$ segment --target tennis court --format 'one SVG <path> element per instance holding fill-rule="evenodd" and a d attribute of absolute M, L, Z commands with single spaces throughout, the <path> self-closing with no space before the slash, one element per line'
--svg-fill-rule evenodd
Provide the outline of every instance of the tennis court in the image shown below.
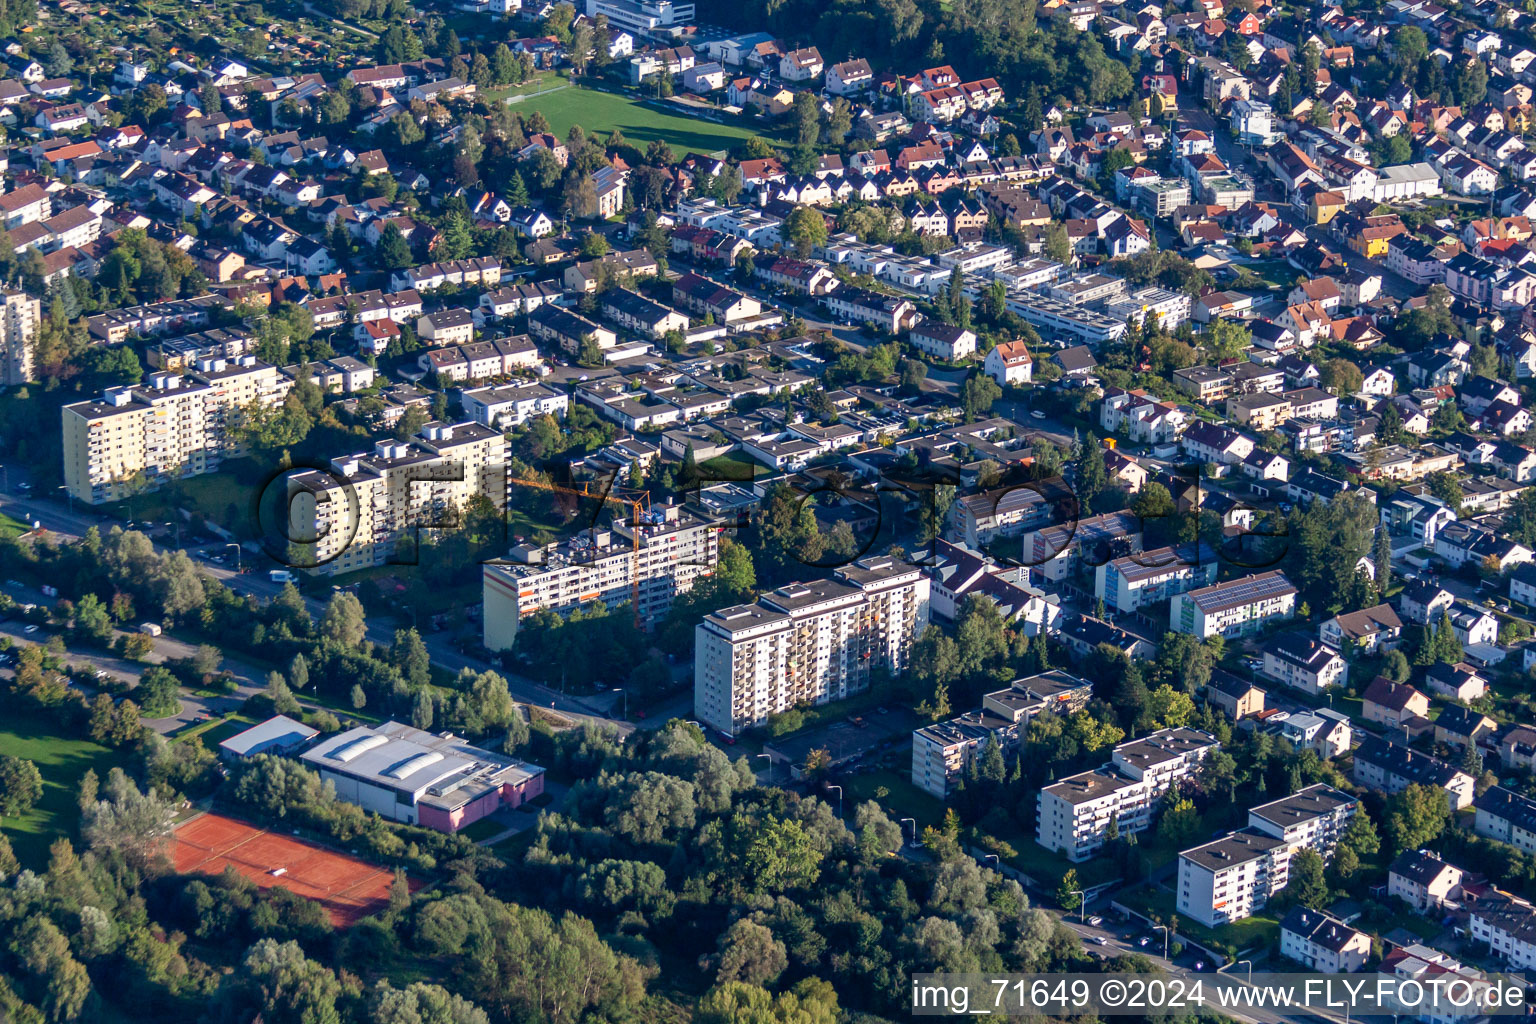
<path fill-rule="evenodd" d="M 337 853 L 298 838 L 268 831 L 243 821 L 215 814 L 203 814 L 186 822 L 175 831 L 172 857 L 177 872 L 219 875 L 229 866 L 263 887 L 282 887 L 303 898 L 315 900 L 326 907 L 336 927 L 345 927 L 387 905 L 393 872 L 344 854 Z"/>

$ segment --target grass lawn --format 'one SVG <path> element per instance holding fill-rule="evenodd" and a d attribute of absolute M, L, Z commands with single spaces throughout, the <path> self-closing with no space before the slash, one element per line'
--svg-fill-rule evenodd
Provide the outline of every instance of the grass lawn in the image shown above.
<path fill-rule="evenodd" d="M 1006 840 L 1017 851 L 1015 856 L 1006 859 L 1006 863 L 1026 874 L 1047 891 L 1056 889 L 1067 869 L 1075 869 L 1084 888 L 1115 880 L 1116 872 L 1109 858 L 1097 857 L 1075 865 L 1066 858 L 1045 848 L 1035 841 L 1033 835 L 1022 834 L 998 837 Z M 1098 903 L 1090 901 L 1088 913 L 1094 913 Z"/>
<path fill-rule="evenodd" d="M 495 836 L 506 830 L 507 826 L 498 820 L 482 819 L 462 828 L 459 833 L 476 842 Z"/>
<path fill-rule="evenodd" d="M 941 801 L 912 784 L 909 777 L 893 770 L 883 770 L 851 776 L 845 783 L 845 809 L 851 812 L 858 804 L 868 800 L 877 800 L 896 818 L 910 817 L 916 819 L 919 835 L 923 828 L 932 825 L 937 826 L 943 818 L 945 807 Z M 877 797 L 876 790 L 882 787 L 889 791 L 884 798 Z"/>
<path fill-rule="evenodd" d="M 0 512 L 0 538 L 7 539 L 16 539 L 31 529 L 29 524 Z"/>
<path fill-rule="evenodd" d="M 522 84 L 504 86 L 488 90 L 481 95 L 488 104 L 514 97 L 526 97 L 537 93 L 554 91 L 565 88 L 570 84 L 565 80 L 553 75 L 543 75 L 526 80 Z"/>
<path fill-rule="evenodd" d="M 741 452 L 734 452 L 717 456 L 699 463 L 699 469 L 707 473 L 709 482 L 726 481 L 749 483 L 759 475 L 766 475 L 768 470 L 751 457 Z"/>
<path fill-rule="evenodd" d="M 729 148 L 757 133 L 746 128 L 715 123 L 665 111 L 624 96 L 574 85 L 569 88 L 521 100 L 516 109 L 525 116 L 533 110 L 542 111 L 556 137 L 564 138 L 572 125 L 579 124 L 589 132 L 598 132 L 605 136 L 618 127 L 626 139 L 643 149 L 655 140 L 665 141 L 679 155 L 686 151 L 712 152 Z"/>
<path fill-rule="evenodd" d="M 527 851 L 533 844 L 537 836 L 537 828 L 528 828 L 494 845 L 490 849 L 499 857 L 508 862 L 520 862 Z"/>
<path fill-rule="evenodd" d="M 220 718 L 194 724 L 182 729 L 174 735 L 173 739 L 178 742 L 200 737 L 206 747 L 215 751 L 219 743 L 257 724 L 256 720 L 246 715 L 235 713 Z"/>
<path fill-rule="evenodd" d="M 36 805 L 21 818 L 7 817 L 3 820 L 3 829 L 22 865 L 41 869 L 46 863 L 48 846 L 61 835 L 71 833 L 78 816 L 77 798 L 80 778 L 93 767 L 103 780 L 110 768 L 124 761 L 120 754 L 94 742 L 61 733 L 56 723 L 40 715 L 8 709 L 0 723 L 0 754 L 25 758 L 36 765 L 43 778 L 43 793 Z"/>

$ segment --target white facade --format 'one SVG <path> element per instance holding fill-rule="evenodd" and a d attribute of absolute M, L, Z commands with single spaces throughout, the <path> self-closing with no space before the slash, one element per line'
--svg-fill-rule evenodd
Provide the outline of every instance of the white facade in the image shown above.
<path fill-rule="evenodd" d="M 887 557 L 863 559 L 839 571 L 835 580 L 788 585 L 762 595 L 755 604 L 722 608 L 706 617 L 695 629 L 695 713 L 699 720 L 729 736 L 759 724 L 771 716 L 802 704 L 823 704 L 867 689 L 873 667 L 883 667 L 898 673 L 906 668 L 914 639 L 928 623 L 930 582 L 920 567 Z"/>

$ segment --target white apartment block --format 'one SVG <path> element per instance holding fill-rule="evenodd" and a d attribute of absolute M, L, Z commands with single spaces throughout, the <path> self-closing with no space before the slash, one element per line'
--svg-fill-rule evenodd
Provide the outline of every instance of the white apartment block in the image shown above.
<path fill-rule="evenodd" d="M 1287 882 L 1291 847 L 1283 840 L 1254 830 L 1243 830 L 1180 853 L 1179 861 L 1177 910 L 1210 928 L 1248 917 L 1265 906 L 1272 895 L 1284 888 Z"/>
<path fill-rule="evenodd" d="M 1037 815 L 1037 843 L 1061 854 L 1076 863 L 1093 857 L 1103 845 L 1110 821 L 1114 820 L 1122 837 L 1148 829 L 1163 797 L 1197 769 L 1202 760 L 1220 745 L 1212 735 L 1192 728 L 1166 729 L 1116 746 L 1108 763 L 1095 770 L 1070 776 L 1041 790 Z"/>
<path fill-rule="evenodd" d="M 1256 631 L 1273 618 L 1290 618 L 1294 614 L 1297 590 L 1279 570 L 1273 570 L 1175 595 L 1170 604 L 1170 630 L 1204 638 L 1217 635 L 1228 637 L 1239 636 Z"/>
<path fill-rule="evenodd" d="M 568 410 L 570 396 L 542 384 L 521 385 L 477 388 L 461 391 L 460 400 L 465 412 L 477 423 L 500 429 L 519 426 L 531 418 L 549 414 L 563 420 Z"/>
<path fill-rule="evenodd" d="M 1293 850 L 1304 848 L 1316 851 L 1326 860 L 1331 860 L 1339 838 L 1358 808 L 1358 800 L 1326 784 L 1316 783 L 1287 796 L 1250 809 L 1248 827 L 1286 842 Z"/>
<path fill-rule="evenodd" d="M 917 729 L 913 733 L 911 783 L 943 800 L 959 780 L 968 762 L 982 751 L 991 736 L 996 734 L 1001 750 L 1012 750 L 1020 733 L 1034 717 L 1044 712 L 1070 714 L 1083 708 L 1091 697 L 1092 685 L 1088 681 L 1061 670 L 1054 670 L 1013 681 L 1008 688 L 984 695 L 980 708 L 949 720 Z"/>
<path fill-rule="evenodd" d="M 4 307 L 0 314 L 0 352 L 3 356 L 3 384 L 19 385 L 36 379 L 35 360 L 35 343 L 40 320 L 40 301 L 23 293 L 6 291 L 4 295 Z"/>
<path fill-rule="evenodd" d="M 1165 547 L 1116 558 L 1099 564 L 1095 570 L 1095 592 L 1108 606 L 1122 612 L 1134 611 L 1143 605 L 1169 600 L 1176 594 L 1208 586 L 1215 582 L 1218 569 L 1218 557 L 1203 541 L 1171 547 Z"/>
<path fill-rule="evenodd" d="M 457 528 L 472 499 L 482 496 L 500 511 L 506 508 L 508 442 L 504 434 L 473 422 L 453 424 L 430 422 L 409 441 L 377 441 L 372 450 L 332 460 L 329 471 L 309 470 L 288 477 L 290 529 L 295 562 L 313 572 L 332 575 L 385 564 L 395 557 L 409 557 L 423 530 Z"/>
<path fill-rule="evenodd" d="M 638 530 L 630 514 L 615 515 L 609 528 L 591 530 L 574 538 L 544 547 L 521 547 L 513 550 L 514 562 L 491 563 L 483 566 L 484 644 L 490 650 L 511 649 L 521 620 L 544 609 L 565 615 L 588 603 L 600 601 L 610 608 L 638 599 L 637 610 L 647 628 L 669 611 L 675 595 L 689 591 L 698 578 L 712 574 L 718 562 L 718 531 L 712 523 L 673 504 L 643 513 Z"/>
<path fill-rule="evenodd" d="M 247 355 L 231 360 L 216 358 L 200 360 L 194 370 L 153 372 L 146 385 L 109 388 L 99 400 L 70 404 L 61 410 L 65 487 L 76 498 L 94 505 L 117 500 L 164 480 L 215 471 L 225 456 L 238 452 L 228 433 L 229 419 L 237 410 L 256 404 L 269 409 L 281 404 L 293 382 L 274 367 Z"/>
<path fill-rule="evenodd" d="M 865 690 L 875 666 L 899 673 L 906 668 L 914 639 L 928 625 L 930 582 L 921 567 L 889 557 L 871 557 L 838 570 L 835 579 L 787 585 L 761 596 L 754 604 L 725 607 L 707 616 L 695 629 L 695 715 L 701 721 L 727 735 L 734 735 L 796 705 L 820 705 Z"/>
<path fill-rule="evenodd" d="M 912 784 L 940 799 L 946 798 L 972 758 L 980 755 L 992 736 L 996 735 L 1001 748 L 1006 749 L 1016 743 L 1019 727 L 1016 722 L 992 713 L 984 707 L 913 731 L 911 777 Z"/>
<path fill-rule="evenodd" d="M 1299 849 L 1309 849 L 1330 860 L 1339 838 L 1359 803 L 1352 797 L 1324 784 L 1315 784 L 1293 794 L 1250 809 L 1248 827 L 1180 854 L 1178 911 L 1210 927 L 1242 919 L 1263 908 L 1270 896 L 1287 885 L 1289 859 Z"/>

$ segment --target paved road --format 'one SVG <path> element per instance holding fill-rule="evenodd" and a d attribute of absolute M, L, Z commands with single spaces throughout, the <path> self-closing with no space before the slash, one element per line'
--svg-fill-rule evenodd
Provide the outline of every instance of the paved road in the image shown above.
<path fill-rule="evenodd" d="M 622 708 L 623 694 L 601 694 L 589 700 L 563 694 L 530 679 L 458 650 L 450 636 L 426 632 L 422 638 L 433 664 L 453 674 L 467 667 L 479 671 L 495 670 L 507 678 L 509 690 L 516 701 L 553 709 L 579 720 L 607 721 Z M 21 520 L 40 522 L 47 532 L 65 540 L 79 538 L 92 524 L 105 531 L 119 522 L 83 509 L 70 510 L 47 500 L 0 493 L 0 510 Z M 240 705 L 250 695 L 265 688 L 265 670 L 228 656 L 225 661 L 242 689 L 235 696 L 206 700 L 185 695 L 183 714 L 154 724 L 161 731 L 172 731 L 204 714 L 221 714 Z M 239 593 L 271 601 L 283 587 L 262 574 L 244 574 L 200 558 L 199 569 Z M 194 646 L 167 635 L 155 639 L 153 661 L 192 656 Z M 392 643 L 396 624 L 374 615 L 367 624 L 367 639 L 386 648 Z M 97 666 L 126 678 L 136 678 L 138 672 L 120 661 L 113 666 L 105 662 Z M 307 596 L 308 611 L 317 619 L 324 614 L 325 600 Z M 93 656 L 71 652 L 71 661 L 97 663 Z M 612 724 L 627 734 L 636 725 L 616 720 Z M 663 724 L 667 718 L 655 714 L 645 723 L 652 726 Z M 39 595 L 28 599 L 42 603 L 46 600 Z M 156 543 L 163 551 L 176 546 Z M 221 545 L 210 545 L 210 552 Z"/>

